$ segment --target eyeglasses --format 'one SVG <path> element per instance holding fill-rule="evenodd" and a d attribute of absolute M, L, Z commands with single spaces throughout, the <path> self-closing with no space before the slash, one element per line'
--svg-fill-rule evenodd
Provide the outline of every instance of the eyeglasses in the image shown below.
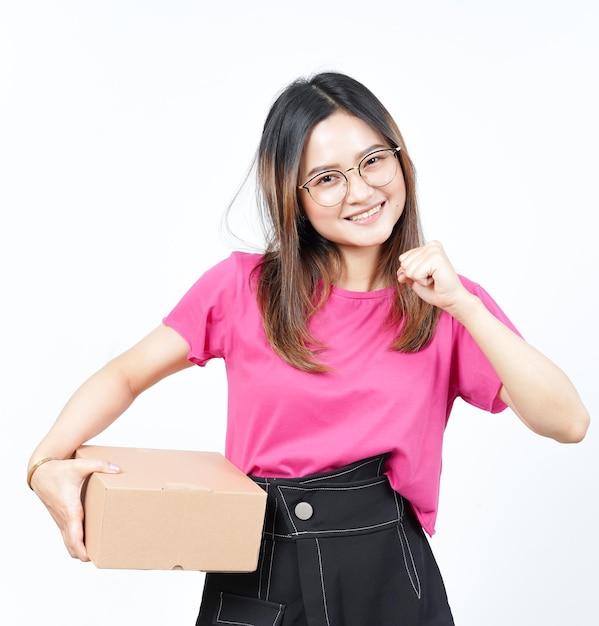
<path fill-rule="evenodd" d="M 346 174 L 352 170 L 357 170 L 362 179 L 369 185 L 373 187 L 382 187 L 388 184 L 395 178 L 397 171 L 397 162 L 396 155 L 400 151 L 400 147 L 380 149 L 367 154 L 356 166 L 343 171 L 337 170 L 326 170 L 315 175 L 297 188 L 306 190 L 317 204 L 326 207 L 334 206 L 343 202 L 347 195 L 349 187 L 349 182 Z"/>

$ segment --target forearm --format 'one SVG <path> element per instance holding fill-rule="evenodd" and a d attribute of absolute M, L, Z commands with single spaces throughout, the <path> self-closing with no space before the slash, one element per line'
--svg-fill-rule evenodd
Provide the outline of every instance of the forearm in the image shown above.
<path fill-rule="evenodd" d="M 53 425 L 31 455 L 30 465 L 45 457 L 52 456 L 60 459 L 69 458 L 79 446 L 104 430 L 130 406 L 136 396 L 130 388 L 127 377 L 122 373 L 116 361 L 111 361 L 81 385 L 68 401 Z"/>
<path fill-rule="evenodd" d="M 104 430 L 129 407 L 137 396 L 163 378 L 192 365 L 187 359 L 188 346 L 184 339 L 170 328 L 161 325 L 134 346 L 108 363 L 84 383 L 72 396 L 47 434 L 33 452 L 29 466 L 44 458 L 50 456 L 62 459 L 69 458 L 79 446 Z"/>
<path fill-rule="evenodd" d="M 505 392 L 502 396 L 521 419 L 536 433 L 564 442 L 578 442 L 584 437 L 589 423 L 589 415 L 572 383 L 562 370 L 549 359 L 525 341 L 491 314 L 477 297 L 471 295 L 462 304 L 460 310 L 452 313 L 468 330 L 501 379 Z"/>

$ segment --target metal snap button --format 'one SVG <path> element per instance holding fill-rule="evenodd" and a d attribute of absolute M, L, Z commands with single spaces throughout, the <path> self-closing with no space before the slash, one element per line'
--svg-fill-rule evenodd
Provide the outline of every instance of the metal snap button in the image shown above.
<path fill-rule="evenodd" d="M 313 507 L 307 502 L 299 502 L 295 507 L 294 512 L 298 519 L 303 520 L 307 520 L 311 518 L 313 514 Z"/>

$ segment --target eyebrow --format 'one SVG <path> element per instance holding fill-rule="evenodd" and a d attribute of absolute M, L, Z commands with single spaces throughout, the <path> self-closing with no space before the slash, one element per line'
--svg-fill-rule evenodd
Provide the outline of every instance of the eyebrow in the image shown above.
<path fill-rule="evenodd" d="M 320 165 L 313 168 L 303 177 L 307 179 L 311 178 L 318 173 L 321 172 L 333 170 L 342 171 L 340 164 L 334 164 L 332 165 Z M 378 143 L 370 146 L 358 154 L 357 159 L 357 164 L 366 156 L 370 153 L 379 149 L 385 149 L 389 147 L 383 144 Z"/>

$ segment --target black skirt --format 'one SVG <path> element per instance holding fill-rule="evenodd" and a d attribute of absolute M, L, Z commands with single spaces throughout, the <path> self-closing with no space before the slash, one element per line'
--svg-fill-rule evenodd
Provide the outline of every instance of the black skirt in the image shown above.
<path fill-rule="evenodd" d="M 208 573 L 206 577 L 202 602 L 196 626 L 235 624 L 249 626 L 450 626 L 454 624 L 442 579 L 427 539 L 408 502 L 392 489 L 383 471 L 388 454 L 359 461 L 334 471 L 292 479 L 251 478 L 268 492 L 264 530 L 257 571 L 246 574 Z"/>

